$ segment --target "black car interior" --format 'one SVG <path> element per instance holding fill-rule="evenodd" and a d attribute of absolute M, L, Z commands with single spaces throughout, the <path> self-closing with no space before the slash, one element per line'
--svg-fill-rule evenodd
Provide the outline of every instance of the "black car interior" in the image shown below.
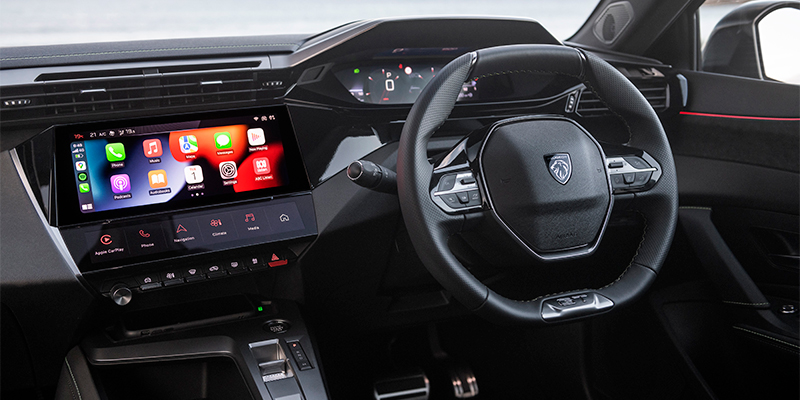
<path fill-rule="evenodd" d="M 800 89 L 795 85 L 726 69 L 724 26 L 701 51 L 697 10 L 704 1 L 601 1 L 579 31 L 563 43 L 532 19 L 507 17 L 414 17 L 356 21 L 318 34 L 167 40 L 0 48 L 0 390 L 4 399 L 439 399 L 458 398 L 677 399 L 798 398 L 800 394 L 800 234 Z M 742 27 L 776 7 L 800 7 L 800 2 L 751 3 L 736 15 Z M 760 57 L 740 50 L 736 57 Z"/>

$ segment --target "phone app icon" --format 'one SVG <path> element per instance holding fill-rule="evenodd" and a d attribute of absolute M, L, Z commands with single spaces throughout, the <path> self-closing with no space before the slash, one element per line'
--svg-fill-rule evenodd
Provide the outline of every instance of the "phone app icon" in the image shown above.
<path fill-rule="evenodd" d="M 185 179 L 187 184 L 197 184 L 203 182 L 203 175 L 202 168 L 198 165 L 191 165 L 193 166 L 188 166 L 184 168 Z"/>
<path fill-rule="evenodd" d="M 197 152 L 198 150 L 197 138 L 193 135 L 186 135 L 184 136 L 180 136 L 179 140 L 179 144 L 181 152 L 185 154 L 189 154 Z"/>
<path fill-rule="evenodd" d="M 168 184 L 166 173 L 166 171 L 162 169 L 158 170 L 148 171 L 148 180 L 151 188 L 162 188 L 167 186 Z"/>
<path fill-rule="evenodd" d="M 84 161 L 79 161 L 75 164 L 77 172 L 78 171 L 85 171 L 86 169 L 86 162 Z"/>
<path fill-rule="evenodd" d="M 110 162 L 116 162 L 125 160 L 126 157 L 124 145 L 121 143 L 110 143 L 105 146 L 107 160 Z"/>
<path fill-rule="evenodd" d="M 264 132 L 262 128 L 252 128 L 247 131 L 249 146 L 260 146 L 266 144 L 265 136 Z"/>
<path fill-rule="evenodd" d="M 268 158 L 264 157 L 256 158 L 253 160 L 254 170 L 257 175 L 269 174 L 271 170 Z"/>
<path fill-rule="evenodd" d="M 87 193 L 90 191 L 90 187 L 88 183 L 80 183 L 79 185 L 79 189 L 80 193 Z"/>
<path fill-rule="evenodd" d="M 126 174 L 120 174 L 111 176 L 110 180 L 113 193 L 126 193 L 131 190 L 130 177 Z"/>
<path fill-rule="evenodd" d="M 143 147 L 145 155 L 149 158 L 158 157 L 162 155 L 163 151 L 160 139 L 148 139 L 143 142 Z"/>
<path fill-rule="evenodd" d="M 232 144 L 232 140 L 229 132 L 219 132 L 214 134 L 214 138 L 217 149 L 224 149 L 231 148 Z"/>
<path fill-rule="evenodd" d="M 235 179 L 238 175 L 236 163 L 232 161 L 226 161 L 219 164 L 219 168 L 222 179 Z"/>

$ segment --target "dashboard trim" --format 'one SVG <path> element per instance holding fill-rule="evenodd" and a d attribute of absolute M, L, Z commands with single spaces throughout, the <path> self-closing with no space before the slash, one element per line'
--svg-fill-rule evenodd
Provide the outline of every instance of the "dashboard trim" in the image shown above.
<path fill-rule="evenodd" d="M 19 159 L 16 149 L 11 149 L 9 152 L 14 166 L 26 192 L 26 194 L 31 202 L 41 222 L 58 251 L 61 257 L 76 277 L 87 287 L 88 283 L 84 281 L 81 273 L 69 252 L 61 234 L 57 228 L 50 225 L 41 208 L 36 200 L 26 174 Z"/>

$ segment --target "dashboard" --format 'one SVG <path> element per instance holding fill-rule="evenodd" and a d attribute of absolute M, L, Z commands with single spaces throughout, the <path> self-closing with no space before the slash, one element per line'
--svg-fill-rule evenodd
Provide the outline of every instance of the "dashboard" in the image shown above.
<path fill-rule="evenodd" d="M 463 25 L 459 19 L 358 22 L 307 40 L 290 54 L 193 61 L 152 61 L 96 66 L 28 68 L 39 85 L 17 85 L 11 96 L 26 107 L 4 107 L 5 124 L 56 123 L 15 148 L 21 174 L 25 176 L 49 226 L 55 228 L 74 272 L 102 296 L 110 297 L 109 287 L 122 283 L 140 293 L 196 281 L 198 272 L 205 278 L 289 264 L 299 258 L 326 227 L 317 220 L 331 221 L 328 208 L 332 199 L 317 194 L 351 162 L 395 145 L 409 107 L 443 66 L 460 54 L 490 45 L 531 42 L 548 44 L 559 43 L 535 21 L 477 19 Z M 616 141 L 614 125 L 607 122 L 580 81 L 572 77 L 532 72 L 524 74 L 496 74 L 464 83 L 450 121 L 436 135 L 445 147 L 471 130 L 505 117 L 530 113 L 568 114 L 589 124 L 599 116 L 611 129 L 594 133 L 609 142 Z M 618 67 L 624 73 L 654 87 L 664 110 L 674 89 L 659 69 L 631 61 Z M 511 37 L 475 36 L 478 31 L 493 32 L 498 24 L 517 26 Z M 415 30 L 437 32 L 425 38 L 408 33 Z M 3 74 L 24 81 L 19 69 Z M 250 248 L 247 258 L 227 256 Z"/>
<path fill-rule="evenodd" d="M 464 314 L 464 310 L 441 295 L 440 288 L 418 259 L 400 217 L 397 196 L 363 189 L 346 178 L 345 169 L 352 161 L 364 159 L 394 170 L 404 120 L 421 91 L 448 62 L 463 53 L 491 46 L 528 43 L 562 44 L 533 20 L 490 18 L 362 20 L 315 36 L 237 38 L 210 51 L 199 41 L 152 43 L 145 47 L 160 50 L 120 53 L 97 59 L 107 45 L 78 46 L 63 57 L 26 58 L 7 52 L 0 73 L 2 80 L 3 151 L 10 154 L 2 174 L 21 178 L 3 181 L 3 226 L 21 226 L 14 245 L 4 247 L 4 260 L 26 260 L 32 267 L 14 269 L 15 288 L 25 288 L 44 279 L 69 288 L 73 311 L 49 309 L 22 322 L 45 332 L 50 324 L 78 330 L 83 310 L 97 311 L 91 322 L 99 326 L 126 312 L 147 314 L 160 307 L 214 299 L 240 293 L 307 304 L 320 324 L 345 319 L 352 330 L 419 322 L 431 317 L 416 314 L 416 304 L 431 305 L 440 317 Z M 535 113 L 567 116 L 581 122 L 600 140 L 621 144 L 627 137 L 612 114 L 574 77 L 533 73 L 495 76 L 465 83 L 450 118 L 440 127 L 427 150 L 431 160 L 444 155 L 467 134 L 504 118 Z M 639 86 L 659 113 L 670 113 L 684 96 L 678 77 L 656 60 L 613 55 L 614 65 Z M 61 353 L 70 340 L 62 337 L 34 350 L 39 358 Z M 33 256 L 27 243 L 37 243 Z"/>

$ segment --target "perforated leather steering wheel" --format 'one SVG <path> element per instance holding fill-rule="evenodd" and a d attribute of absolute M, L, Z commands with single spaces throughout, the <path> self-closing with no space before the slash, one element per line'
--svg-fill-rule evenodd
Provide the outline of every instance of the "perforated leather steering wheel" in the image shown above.
<path fill-rule="evenodd" d="M 540 324 L 569 321 L 610 311 L 635 300 L 654 282 L 671 244 L 677 221 L 678 198 L 675 168 L 667 137 L 653 109 L 639 91 L 619 71 L 598 57 L 571 47 L 547 45 L 513 45 L 485 49 L 463 55 L 446 65 L 423 90 L 408 115 L 400 140 L 397 171 L 400 207 L 413 243 L 423 263 L 440 284 L 469 309 L 490 320 L 518 324 Z M 591 255 L 602 239 L 614 201 L 620 193 L 635 197 L 632 206 L 644 219 L 644 232 L 637 251 L 619 278 L 603 287 L 576 290 L 553 295 L 532 293 L 530 301 L 513 300 L 496 293 L 470 273 L 448 248 L 448 239 L 462 230 L 467 216 L 477 213 L 494 220 L 507 233 L 509 238 L 538 260 L 554 261 Z M 426 152 L 429 139 L 447 119 L 465 82 L 506 74 L 555 74 L 577 78 L 623 121 L 630 137 L 624 147 L 626 156 L 607 157 L 602 146 L 580 124 L 564 116 L 536 115 L 501 120 L 461 141 L 438 165 L 431 165 Z"/>

